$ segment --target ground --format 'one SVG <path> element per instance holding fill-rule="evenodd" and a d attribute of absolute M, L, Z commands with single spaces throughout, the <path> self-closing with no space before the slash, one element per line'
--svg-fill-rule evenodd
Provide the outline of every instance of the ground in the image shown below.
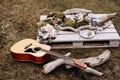
<path fill-rule="evenodd" d="M 111 56 L 109 60 L 104 64 L 100 66 L 94 68 L 104 73 L 104 75 L 100 77 L 90 74 L 84 72 L 76 68 L 74 68 L 67 70 L 65 69 L 64 65 L 59 67 L 48 75 L 46 75 L 41 72 L 42 68 L 42 67 L 45 63 L 41 64 L 36 64 L 29 62 L 22 62 L 14 61 L 11 56 L 10 53 L 10 47 L 16 42 L 20 40 L 25 38 L 29 38 L 36 39 L 37 29 L 39 28 L 36 24 L 39 20 L 40 15 L 49 13 L 50 11 L 57 10 L 61 11 L 72 8 L 76 7 L 79 8 L 83 8 L 92 10 L 95 13 L 108 13 L 117 12 L 117 16 L 113 19 L 113 22 L 119 34 L 120 34 L 120 26 L 119 22 L 120 18 L 120 1 L 118 0 L 0 0 L 0 80 L 120 80 L 120 47 L 116 48 L 107 48 L 87 49 L 76 49 L 70 50 L 72 49 L 62 50 L 52 50 L 64 54 L 68 52 L 72 52 L 72 57 L 81 58 L 89 57 L 92 56 L 96 56 L 102 53 L 105 49 L 109 49 L 111 52 Z M 54 59 L 51 57 L 46 63 L 50 61 Z"/>

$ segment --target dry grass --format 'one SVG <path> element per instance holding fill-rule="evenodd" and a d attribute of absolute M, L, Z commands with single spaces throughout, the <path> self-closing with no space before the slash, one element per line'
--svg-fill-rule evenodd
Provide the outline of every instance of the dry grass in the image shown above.
<path fill-rule="evenodd" d="M 36 37 L 38 26 L 35 24 L 39 21 L 39 17 L 41 14 L 45 14 L 51 11 L 56 10 L 62 11 L 71 8 L 76 7 L 90 9 L 94 11 L 96 13 L 104 13 L 117 12 L 118 14 L 113 20 L 119 34 L 120 34 L 120 26 L 119 22 L 120 18 L 120 4 L 119 0 L 0 0 L 0 80 L 119 80 L 120 78 L 120 59 L 119 61 L 120 55 L 120 47 L 118 48 L 109 48 L 112 53 L 111 56 L 110 60 L 104 64 L 98 67 L 94 68 L 101 71 L 106 75 L 101 76 L 103 77 L 98 77 L 84 72 L 79 70 L 80 69 L 75 68 L 68 70 L 67 70 L 62 66 L 58 68 L 54 71 L 47 75 L 45 75 L 41 73 L 42 67 L 44 64 L 39 65 L 28 62 L 21 62 L 13 61 L 13 60 L 10 55 L 10 48 L 15 42 L 25 38 L 31 38 L 35 39 Z M 58 52 L 65 53 L 69 51 L 73 53 L 72 56 L 77 58 L 81 58 L 85 57 L 94 56 L 98 55 L 104 51 L 106 49 L 75 49 L 73 50 L 62 50 L 64 51 L 54 50 L 54 51 Z"/>

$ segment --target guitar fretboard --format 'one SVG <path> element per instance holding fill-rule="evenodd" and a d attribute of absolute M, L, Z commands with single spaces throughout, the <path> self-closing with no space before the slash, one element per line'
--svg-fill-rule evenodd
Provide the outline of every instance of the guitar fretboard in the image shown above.
<path fill-rule="evenodd" d="M 49 54 L 63 59 L 71 59 L 71 57 L 68 57 L 56 52 L 50 51 L 44 49 L 40 49 L 43 51 L 48 53 L 46 54 Z"/>

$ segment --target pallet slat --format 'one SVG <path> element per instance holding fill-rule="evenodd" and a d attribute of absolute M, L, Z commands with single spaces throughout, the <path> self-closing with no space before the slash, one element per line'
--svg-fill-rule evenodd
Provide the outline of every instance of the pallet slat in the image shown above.
<path fill-rule="evenodd" d="M 117 33 L 116 29 L 114 27 L 113 29 L 109 28 L 110 29 L 105 29 L 101 31 L 99 31 L 100 33 L 98 34 L 103 33 Z M 60 31 L 59 30 L 58 35 L 68 35 L 75 34 L 79 34 L 74 32 L 68 31 Z"/>
<path fill-rule="evenodd" d="M 119 33 L 107 33 L 109 34 L 103 33 L 105 34 L 99 34 L 95 35 L 95 37 L 90 39 L 86 39 L 81 37 L 77 34 L 65 35 L 58 35 L 55 40 L 52 40 L 52 42 L 67 42 L 80 41 L 96 41 L 100 40 L 98 41 L 109 40 L 120 40 L 120 38 L 118 34 Z"/>
<path fill-rule="evenodd" d="M 115 28 L 113 29 L 105 29 L 99 32 L 102 33 L 117 33 L 116 29 Z"/>

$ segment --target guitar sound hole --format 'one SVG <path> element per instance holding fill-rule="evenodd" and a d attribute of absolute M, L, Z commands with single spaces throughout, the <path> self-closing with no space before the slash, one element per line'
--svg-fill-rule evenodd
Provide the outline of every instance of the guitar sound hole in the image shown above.
<path fill-rule="evenodd" d="M 36 47 L 35 46 L 34 51 L 40 51 L 42 49 L 40 47 Z"/>
<path fill-rule="evenodd" d="M 23 52 L 27 52 L 36 53 L 36 52 L 41 50 L 41 48 L 40 47 L 37 47 L 33 48 L 29 48 Z"/>
<path fill-rule="evenodd" d="M 23 52 L 30 52 L 35 53 L 35 50 L 34 52 L 32 48 L 28 48 L 28 49 Z"/>

